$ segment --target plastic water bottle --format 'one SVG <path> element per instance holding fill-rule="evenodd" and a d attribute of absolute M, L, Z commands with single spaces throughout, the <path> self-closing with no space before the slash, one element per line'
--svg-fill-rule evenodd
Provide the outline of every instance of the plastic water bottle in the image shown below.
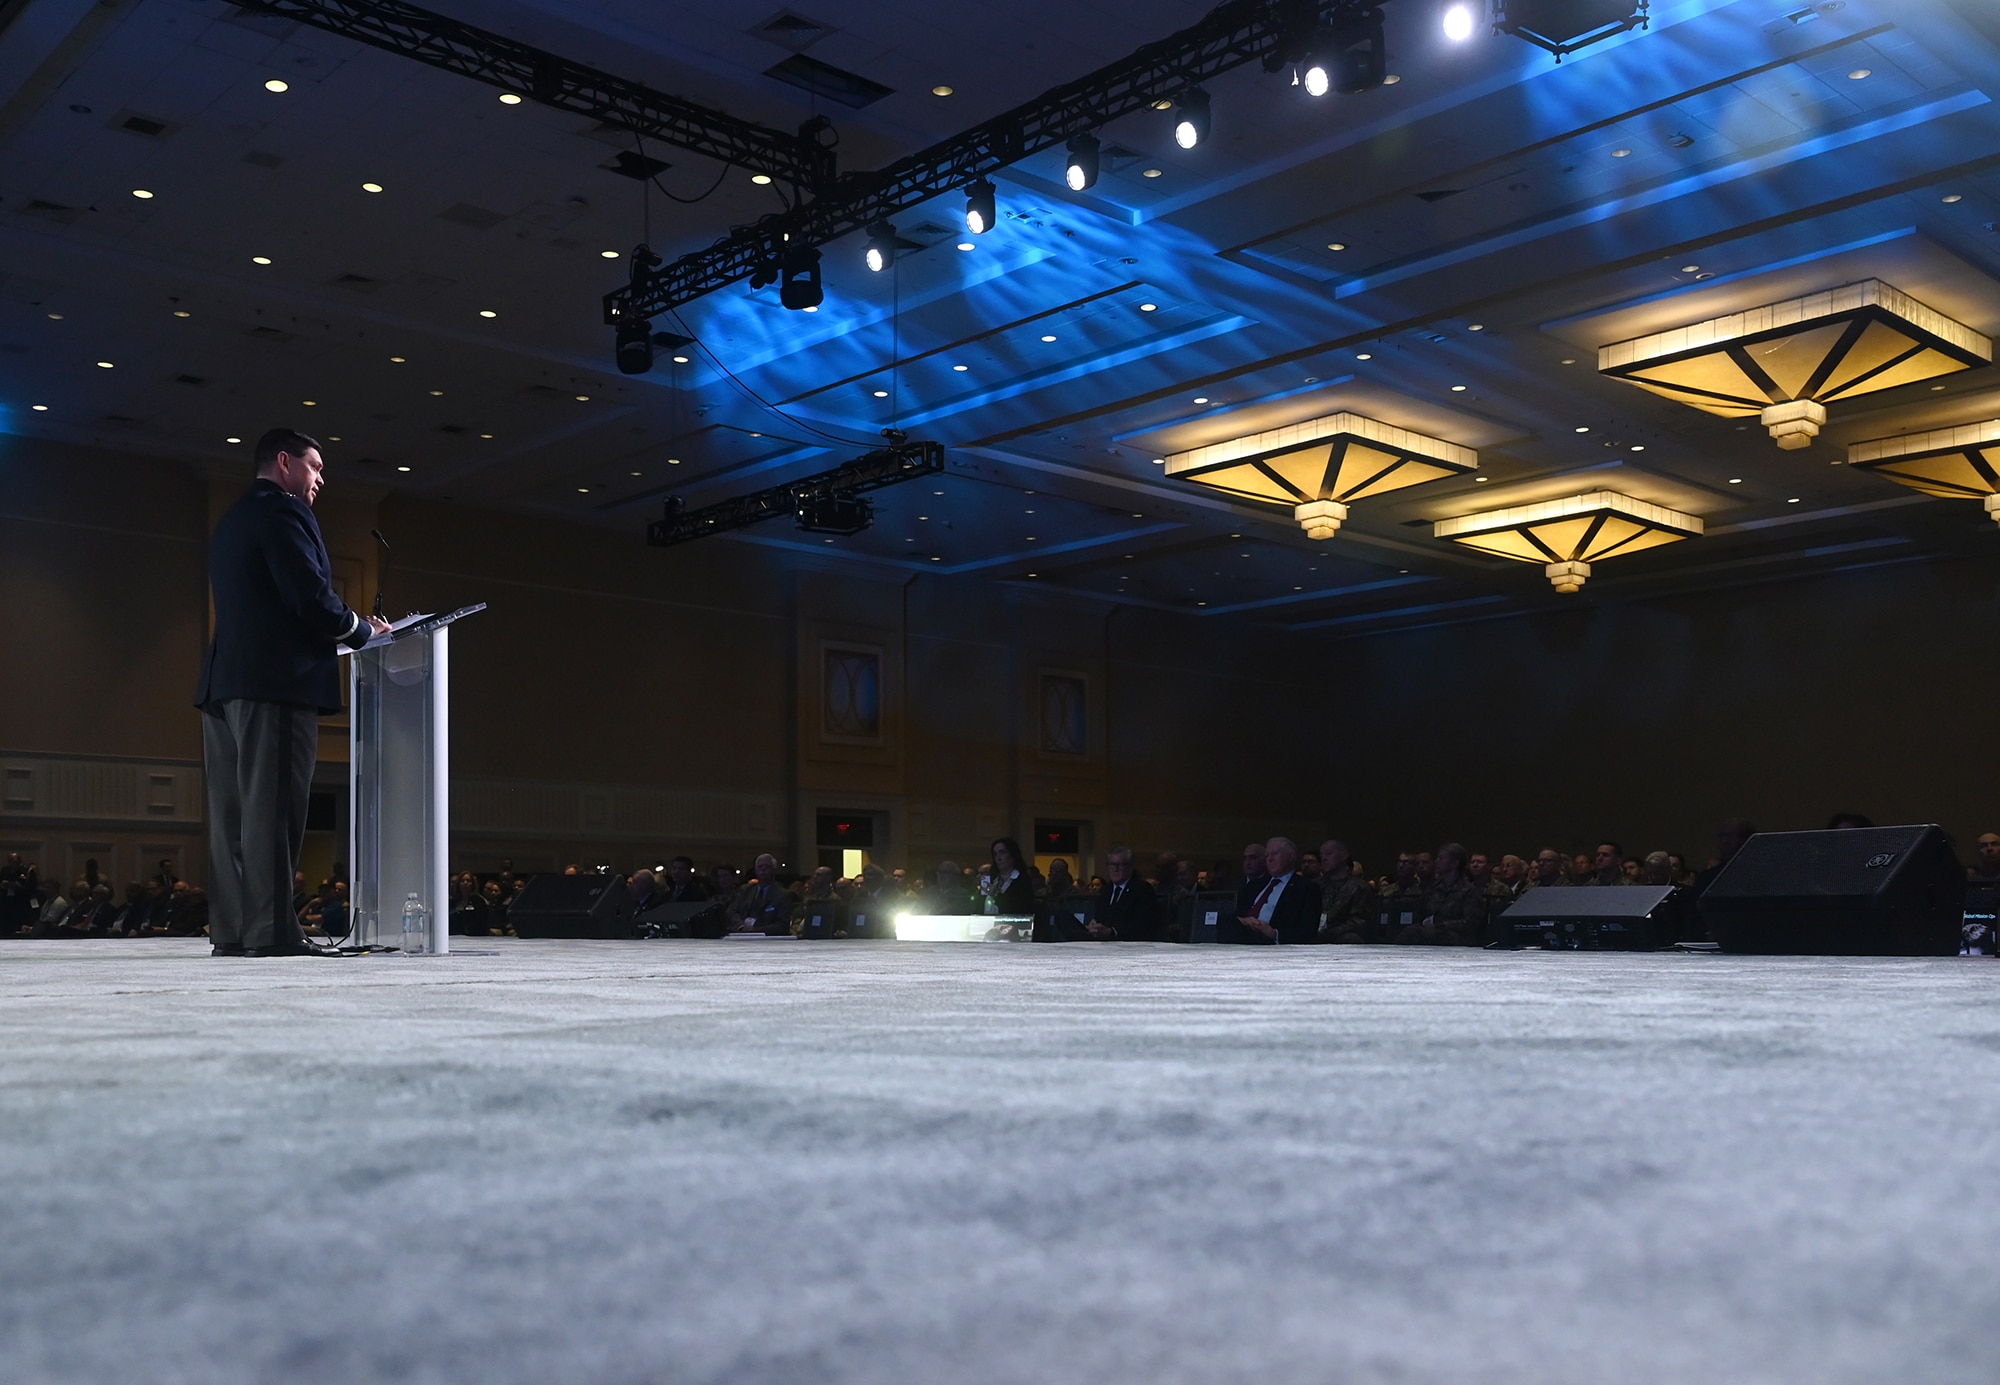
<path fill-rule="evenodd" d="M 423 955 L 427 949 L 427 932 L 428 914 L 416 892 L 410 892 L 406 897 L 402 912 L 402 952 L 409 957 Z"/>

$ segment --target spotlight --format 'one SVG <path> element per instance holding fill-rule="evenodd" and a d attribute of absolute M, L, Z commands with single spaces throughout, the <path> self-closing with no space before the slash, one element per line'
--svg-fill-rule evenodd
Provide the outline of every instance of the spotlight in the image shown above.
<path fill-rule="evenodd" d="M 1099 142 L 1093 135 L 1083 134 L 1070 139 L 1067 144 L 1068 154 L 1066 181 L 1071 191 L 1082 191 L 1093 187 L 1099 175 Z"/>
<path fill-rule="evenodd" d="M 1331 66 L 1333 90 L 1343 94 L 1357 94 L 1383 85 L 1386 72 L 1386 63 L 1382 12 L 1378 8 L 1354 15 L 1333 30 L 1334 43 L 1339 50 Z"/>
<path fill-rule="evenodd" d="M 1448 40 L 1455 42 L 1465 41 L 1472 35 L 1475 25 L 1473 6 L 1465 0 L 1449 0 L 1442 11 L 1441 22 L 1444 35 Z"/>
<path fill-rule="evenodd" d="M 896 247 L 895 227 L 890 223 L 879 221 L 870 225 L 867 229 L 868 242 L 865 254 L 866 267 L 872 272 L 881 272 L 894 262 Z"/>
<path fill-rule="evenodd" d="M 823 301 L 823 286 L 821 276 L 820 253 L 814 249 L 801 247 L 788 250 L 782 265 L 781 302 L 786 309 L 801 310 L 818 307 Z"/>
<path fill-rule="evenodd" d="M 1330 80 L 1325 61 L 1316 58 L 1311 60 L 1303 75 L 1303 84 L 1308 95 L 1315 97 L 1324 96 L 1330 88 Z"/>
<path fill-rule="evenodd" d="M 990 180 L 982 179 L 968 186 L 965 216 L 966 226 L 969 232 L 976 235 L 984 233 L 994 225 L 996 218 L 996 191 Z"/>
<path fill-rule="evenodd" d="M 1182 149 L 1192 149 L 1209 135 L 1210 123 L 1210 98 L 1202 88 L 1193 88 L 1180 98 L 1180 113 L 1176 121 L 1174 132 L 1176 142 Z"/>
<path fill-rule="evenodd" d="M 629 375 L 645 374 L 652 368 L 654 356 L 650 322 L 643 318 L 620 319 L 615 328 L 615 359 L 620 372 Z"/>

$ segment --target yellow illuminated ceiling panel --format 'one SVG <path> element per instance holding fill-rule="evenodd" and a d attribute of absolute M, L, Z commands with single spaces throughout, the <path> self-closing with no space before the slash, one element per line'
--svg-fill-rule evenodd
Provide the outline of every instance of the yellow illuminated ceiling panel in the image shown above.
<path fill-rule="evenodd" d="M 1295 516 L 1312 538 L 1330 538 L 1345 520 L 1349 502 L 1478 469 L 1477 452 L 1446 441 L 1401 429 L 1355 414 L 1345 412 L 1168 456 L 1167 475 L 1245 498 L 1293 505 Z"/>
<path fill-rule="evenodd" d="M 1806 447 L 1826 420 L 1825 404 L 1991 364 L 1992 340 L 1876 279 L 1601 347 L 1599 372 L 1711 413 L 1729 417 L 1759 416 L 1784 449 Z"/>
<path fill-rule="evenodd" d="M 1440 521 L 1434 525 L 1435 535 L 1477 550 L 1521 561 L 1540 563 L 1558 591 L 1575 592 L 1590 577 L 1592 563 L 1702 534 L 1703 524 L 1700 518 L 1611 491 L 1597 491 L 1577 496 Z"/>
<path fill-rule="evenodd" d="M 1983 500 L 1987 513 L 2000 522 L 2000 418 L 1984 422 L 1853 444 L 1848 449 L 1848 462 L 1856 468 L 1877 473 L 1906 486 L 1936 497 Z"/>

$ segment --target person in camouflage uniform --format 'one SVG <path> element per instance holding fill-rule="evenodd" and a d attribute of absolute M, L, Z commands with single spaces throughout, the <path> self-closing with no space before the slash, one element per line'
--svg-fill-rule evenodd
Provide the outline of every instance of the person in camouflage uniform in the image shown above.
<path fill-rule="evenodd" d="M 1487 903 L 1485 895 L 1464 872 L 1468 856 L 1463 845 L 1448 842 L 1439 848 L 1434 859 L 1435 879 L 1425 895 L 1422 920 L 1401 931 L 1396 941 L 1406 944 L 1481 946 L 1484 942 Z"/>
<path fill-rule="evenodd" d="M 1361 877 L 1352 870 L 1349 851 L 1341 841 L 1330 839 L 1322 844 L 1319 852 L 1321 872 L 1318 882 L 1322 896 L 1322 911 L 1318 937 L 1320 942 L 1354 944 L 1368 942 L 1373 925 L 1375 893 Z"/>

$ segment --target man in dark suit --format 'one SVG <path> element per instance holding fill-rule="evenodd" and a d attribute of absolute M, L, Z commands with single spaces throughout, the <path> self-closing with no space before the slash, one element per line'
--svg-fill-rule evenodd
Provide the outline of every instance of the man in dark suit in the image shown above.
<path fill-rule="evenodd" d="M 1307 943 L 1317 941 L 1321 898 L 1317 884 L 1297 873 L 1298 849 L 1289 838 L 1273 837 L 1264 847 L 1266 876 L 1239 920 L 1243 930 L 1242 941 L 1252 943 Z"/>
<path fill-rule="evenodd" d="M 210 934 L 216 955 L 309 955 L 292 902 L 317 747 L 318 717 L 341 710 L 340 646 L 356 649 L 388 625 L 352 611 L 334 591 L 328 553 L 311 507 L 322 486 L 323 462 L 317 441 L 291 429 L 274 429 L 260 439 L 254 452 L 256 479 L 216 526 L 209 555 L 216 624 L 195 701 L 202 711 L 210 849 Z"/>
<path fill-rule="evenodd" d="M 675 856 L 670 863 L 670 882 L 665 893 L 665 902 L 681 903 L 705 901 L 713 897 L 709 883 L 695 873 L 695 862 L 687 856 Z"/>
<path fill-rule="evenodd" d="M 1106 855 L 1107 883 L 1097 896 L 1095 918 L 1087 927 L 1088 936 L 1094 940 L 1158 941 L 1161 930 L 1161 919 L 1157 895 L 1149 882 L 1139 876 L 1134 868 L 1131 848 L 1114 845 Z"/>

